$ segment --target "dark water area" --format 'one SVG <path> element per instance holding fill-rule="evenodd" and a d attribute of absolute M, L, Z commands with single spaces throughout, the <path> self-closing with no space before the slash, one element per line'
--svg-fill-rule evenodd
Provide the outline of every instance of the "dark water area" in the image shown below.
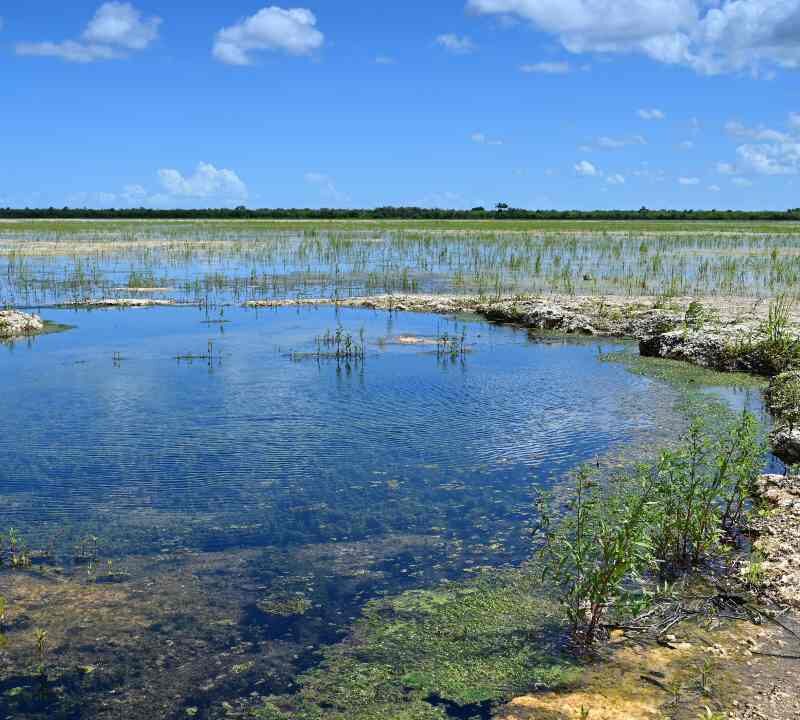
<path fill-rule="evenodd" d="M 633 445 L 653 446 L 676 431 L 675 390 L 602 360 L 603 352 L 628 348 L 625 343 L 543 337 L 473 319 L 328 308 L 257 311 L 231 308 L 211 320 L 195 308 L 46 313 L 46 319 L 75 326 L 73 330 L 1 347 L 0 532 L 14 527 L 43 563 L 26 574 L 0 570 L 0 594 L 23 609 L 12 617 L 0 655 L 0 708 L 10 717 L 135 717 L 147 707 L 152 717 L 208 716 L 222 700 L 290 689 L 297 674 L 314 663 L 320 644 L 338 641 L 368 598 L 469 576 L 483 567 L 517 564 L 530 552 L 528 533 L 534 489 L 550 486 L 571 469 Z M 364 359 L 317 358 L 320 337 L 338 327 L 365 341 Z M 37 655 L 31 632 L 46 623 L 49 635 L 48 676 L 67 690 L 33 699 Z M 465 353 L 437 353 L 437 337 L 465 337 Z M 759 404 L 757 400 L 729 390 L 731 403 Z M 116 711 L 107 708 L 109 693 L 118 699 Z M 76 679 L 75 666 L 94 669 Z"/>

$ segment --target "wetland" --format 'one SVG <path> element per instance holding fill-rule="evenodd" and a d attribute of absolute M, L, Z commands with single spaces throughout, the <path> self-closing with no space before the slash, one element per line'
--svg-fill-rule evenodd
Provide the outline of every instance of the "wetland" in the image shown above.
<path fill-rule="evenodd" d="M 537 496 L 566 497 L 580 468 L 590 466 L 601 484 L 677 445 L 698 417 L 715 430 L 732 426 L 749 410 L 764 436 L 772 423 L 763 402 L 764 378 L 700 368 L 672 359 L 640 357 L 636 333 L 670 317 L 691 326 L 686 307 L 696 297 L 714 324 L 764 322 L 775 297 L 787 298 L 790 324 L 800 259 L 792 226 L 676 226 L 661 230 L 619 224 L 600 229 L 431 223 L 18 223 L 0 223 L 0 301 L 9 310 L 37 313 L 49 325 L 25 328 L 0 344 L 3 431 L 0 436 L 2 564 L 0 568 L 0 716 L 18 718 L 220 718 L 317 719 L 531 718 L 614 717 L 687 717 L 728 710 L 763 630 L 726 605 L 713 625 L 702 624 L 693 605 L 670 647 L 609 634 L 610 644 L 587 659 L 569 641 L 557 586 L 543 583 L 534 541 Z M 657 607 L 686 608 L 685 595 L 712 596 L 751 562 L 749 539 L 741 538 L 731 562 L 712 559 L 655 602 Z M 714 646 L 714 694 L 695 684 L 692 673 Z M 622 677 L 627 698 L 609 701 L 609 689 Z M 673 673 L 687 675 L 678 697 L 669 698 Z M 764 454 L 763 468 L 783 473 L 781 461 Z M 591 334 L 580 318 L 590 305 Z"/>

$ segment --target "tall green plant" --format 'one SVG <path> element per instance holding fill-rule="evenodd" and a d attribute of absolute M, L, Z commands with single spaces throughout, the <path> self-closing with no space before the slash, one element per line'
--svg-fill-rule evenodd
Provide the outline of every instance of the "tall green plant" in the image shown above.
<path fill-rule="evenodd" d="M 622 478 L 606 489 L 593 482 L 589 468 L 581 468 L 576 475 L 573 497 L 568 507 L 568 514 L 554 525 L 548 501 L 540 502 L 540 531 L 544 540 L 539 554 L 543 564 L 543 579 L 555 584 L 575 636 L 588 646 L 594 642 L 602 620 L 608 608 L 627 594 L 631 586 L 653 562 L 652 547 L 648 535 L 648 507 L 652 493 L 652 474 L 645 472 L 632 481 Z"/>
<path fill-rule="evenodd" d="M 564 513 L 556 517 L 549 497 L 539 501 L 541 547 L 538 552 L 544 579 L 555 585 L 574 635 L 587 646 L 594 642 L 608 609 L 636 596 L 646 599 L 647 574 L 657 569 L 660 576 L 679 573 L 720 550 L 724 537 L 731 537 L 746 522 L 751 506 L 755 479 L 763 466 L 765 450 L 756 419 L 746 411 L 736 423 L 716 436 L 700 421 L 693 422 L 679 447 L 663 452 L 656 464 L 641 466 L 633 473 L 606 484 L 596 483 L 587 467 L 578 472 Z"/>

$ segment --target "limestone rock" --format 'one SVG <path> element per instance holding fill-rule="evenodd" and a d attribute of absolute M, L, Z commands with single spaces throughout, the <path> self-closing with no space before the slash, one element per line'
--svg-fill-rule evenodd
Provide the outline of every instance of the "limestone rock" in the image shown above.
<path fill-rule="evenodd" d="M 0 311 L 0 338 L 9 339 L 34 334 L 43 330 L 44 324 L 40 317 L 36 315 L 27 314 L 19 311 L 10 310 L 8 311 Z"/>

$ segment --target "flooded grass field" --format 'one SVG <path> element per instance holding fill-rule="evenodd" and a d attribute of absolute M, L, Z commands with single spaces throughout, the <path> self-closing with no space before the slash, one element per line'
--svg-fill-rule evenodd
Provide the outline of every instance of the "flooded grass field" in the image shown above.
<path fill-rule="evenodd" d="M 521 293 L 554 292 L 569 294 L 686 295 L 765 297 L 796 291 L 800 270 L 795 224 L 577 223 L 279 223 L 255 222 L 7 222 L 0 224 L 0 303 L 29 307 L 130 295 L 212 304 L 293 297 L 335 297 L 406 292 L 476 294 L 491 297 Z"/>
<path fill-rule="evenodd" d="M 63 331 L 0 345 L 3 427 L 0 437 L 0 555 L 0 717 L 19 718 L 396 718 L 488 718 L 494 701 L 534 688 L 574 682 L 577 665 L 560 644 L 552 602 L 521 568 L 530 555 L 533 494 L 558 484 L 583 462 L 611 471 L 674 441 L 686 426 L 689 404 L 710 416 L 751 409 L 762 415 L 759 383 L 699 373 L 690 393 L 671 380 L 675 366 L 641 361 L 630 342 L 537 335 L 470 316 L 444 316 L 322 307 L 257 310 L 238 307 L 246 299 L 356 295 L 392 291 L 507 293 L 536 291 L 768 296 L 792 288 L 800 263 L 785 228 L 653 232 L 636 228 L 482 231 L 377 224 L 366 229 L 222 223 L 20 223 L 0 225 L 0 300 L 14 307 L 37 307 Z M 54 307 L 87 298 L 126 297 L 141 290 L 144 297 L 163 297 L 203 306 L 91 311 Z"/>

